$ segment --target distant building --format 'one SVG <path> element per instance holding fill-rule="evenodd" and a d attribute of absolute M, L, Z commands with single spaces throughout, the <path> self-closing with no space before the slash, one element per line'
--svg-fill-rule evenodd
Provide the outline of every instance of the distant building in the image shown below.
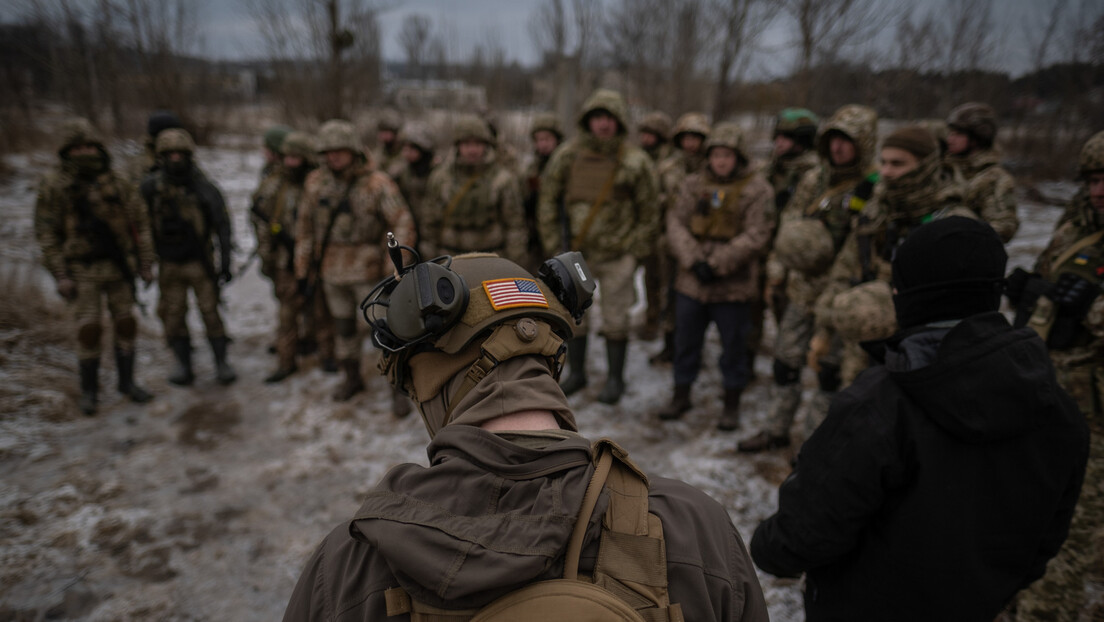
<path fill-rule="evenodd" d="M 401 109 L 442 109 L 481 110 L 487 107 L 486 89 L 481 86 L 471 86 L 459 80 L 396 80 L 389 85 L 394 105 Z"/>

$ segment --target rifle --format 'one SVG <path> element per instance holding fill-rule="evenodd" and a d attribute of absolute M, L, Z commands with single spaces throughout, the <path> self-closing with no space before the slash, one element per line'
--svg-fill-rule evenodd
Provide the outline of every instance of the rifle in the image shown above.
<path fill-rule="evenodd" d="M 321 244 L 312 256 L 305 279 L 306 284 L 303 293 L 304 299 L 308 304 L 313 298 L 317 279 L 320 272 L 322 261 L 329 244 L 335 222 L 338 216 L 343 213 L 351 213 L 351 208 L 348 197 L 356 181 L 352 179 L 346 188 L 338 205 L 331 211 L 327 226 L 324 232 Z M 328 198 L 321 200 L 320 205 L 324 204 L 328 205 Z"/>
<path fill-rule="evenodd" d="M 146 305 L 137 296 L 136 278 L 116 237 L 110 226 L 104 221 L 93 214 L 86 195 L 75 186 L 71 188 L 78 219 L 78 228 L 95 241 L 94 250 L 88 255 L 87 259 L 94 259 L 105 258 L 111 261 L 121 273 L 124 280 L 132 286 L 132 296 L 135 304 L 139 309 L 143 316 L 148 316 Z"/>

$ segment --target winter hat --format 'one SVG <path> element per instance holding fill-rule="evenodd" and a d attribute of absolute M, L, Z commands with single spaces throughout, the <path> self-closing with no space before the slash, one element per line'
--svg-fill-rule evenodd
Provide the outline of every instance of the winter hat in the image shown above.
<path fill-rule="evenodd" d="M 890 147 L 902 149 L 911 153 L 921 161 L 939 148 L 934 136 L 925 127 L 918 125 L 913 125 L 896 130 L 887 137 L 882 144 L 883 148 Z"/>
<path fill-rule="evenodd" d="M 914 230 L 895 252 L 892 262 L 892 282 L 895 292 L 893 298 L 898 324 L 901 329 L 946 320 L 956 320 L 980 313 L 994 311 L 999 308 L 1007 260 L 1005 248 L 996 232 L 985 222 L 961 216 L 953 216 L 925 224 Z"/>

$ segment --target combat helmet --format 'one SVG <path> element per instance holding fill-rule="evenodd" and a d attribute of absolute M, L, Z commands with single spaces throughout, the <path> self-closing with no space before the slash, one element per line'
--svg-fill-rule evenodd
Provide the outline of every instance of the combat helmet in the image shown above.
<path fill-rule="evenodd" d="M 778 232 L 774 245 L 775 256 L 781 264 L 787 268 L 814 276 L 826 272 L 830 266 L 835 253 L 832 236 L 822 221 L 815 218 L 805 218 L 783 222 Z"/>
<path fill-rule="evenodd" d="M 997 121 L 994 109 L 987 104 L 976 102 L 968 102 L 957 107 L 950 112 L 946 121 L 948 129 L 961 132 L 969 135 L 983 148 L 992 147 L 997 131 Z"/>
<path fill-rule="evenodd" d="M 185 152 L 191 154 L 195 152 L 195 145 L 194 141 L 188 132 L 180 128 L 170 128 L 162 131 L 157 137 L 155 144 L 155 150 L 158 155 L 174 151 Z"/>
<path fill-rule="evenodd" d="M 889 284 L 880 280 L 874 280 L 853 287 L 839 294 L 833 299 L 831 315 L 832 323 L 841 338 L 851 342 L 861 342 L 888 338 L 896 332 L 897 325 L 892 292 Z"/>
<path fill-rule="evenodd" d="M 358 154 L 364 154 L 363 146 L 353 123 L 343 119 L 331 119 L 322 124 L 318 132 L 317 151 L 321 153 L 346 149 Z"/>
<path fill-rule="evenodd" d="M 492 146 L 496 143 L 486 122 L 476 115 L 463 115 L 454 122 L 453 131 L 453 144 L 457 144 L 466 140 L 477 140 Z"/>
<path fill-rule="evenodd" d="M 655 111 L 645 115 L 640 121 L 637 126 L 638 131 L 643 132 L 649 132 L 659 137 L 663 141 L 669 140 L 671 129 L 671 120 L 668 115 L 660 111 Z"/>
<path fill-rule="evenodd" d="M 797 143 L 807 148 L 813 148 L 819 122 L 819 118 L 812 111 L 802 108 L 785 108 L 777 114 L 773 136 L 783 135 L 790 137 Z"/>
<path fill-rule="evenodd" d="M 618 121 L 618 135 L 624 135 L 627 131 L 627 106 L 623 97 L 619 92 L 611 89 L 597 89 L 585 101 L 577 122 L 578 127 L 585 132 L 589 132 L 588 118 L 592 113 L 603 110 L 611 114 Z"/>
<path fill-rule="evenodd" d="M 1084 145 L 1080 153 L 1079 162 L 1080 173 L 1084 177 L 1088 177 L 1091 173 L 1104 171 L 1104 131 L 1101 131 L 1091 137 Z"/>
<path fill-rule="evenodd" d="M 428 127 L 425 123 L 408 123 L 402 129 L 399 140 L 404 143 L 409 144 L 419 149 L 424 153 L 431 154 L 435 151 L 435 142 L 431 133 Z"/>
<path fill-rule="evenodd" d="M 72 118 L 63 123 L 59 131 L 62 141 L 61 145 L 58 150 L 58 155 L 64 160 L 67 156 L 67 152 L 73 147 L 84 145 L 94 145 L 102 152 L 106 154 L 102 138 L 87 118 Z"/>
<path fill-rule="evenodd" d="M 278 149 L 280 154 L 302 157 L 307 164 L 314 164 L 317 157 L 317 148 L 314 139 L 309 133 L 301 131 L 290 131 L 283 139 Z"/>
<path fill-rule="evenodd" d="M 563 140 L 563 132 L 558 117 L 553 113 L 539 113 L 533 119 L 530 125 L 529 132 L 529 136 L 532 137 L 539 131 L 547 131 L 556 135 L 558 140 Z"/>
<path fill-rule="evenodd" d="M 672 131 L 672 140 L 677 147 L 679 139 L 682 134 L 690 133 L 699 134 L 704 139 L 709 135 L 711 129 L 708 120 L 704 114 L 691 112 L 684 114 L 678 118 Z"/>
<path fill-rule="evenodd" d="M 271 127 L 266 130 L 263 135 L 263 144 L 268 150 L 274 153 L 280 153 L 282 144 L 286 136 L 294 130 L 286 125 L 279 124 Z"/>
<path fill-rule="evenodd" d="M 857 170 L 864 171 L 869 169 L 874 159 L 878 124 L 877 112 L 871 107 L 855 104 L 849 104 L 841 107 L 826 121 L 819 131 L 816 144 L 817 152 L 825 162 L 830 162 L 830 143 L 832 135 L 837 133 L 846 137 L 854 143 L 857 153 Z"/>
<path fill-rule="evenodd" d="M 744 150 L 744 135 L 742 130 L 738 124 L 730 122 L 724 122 L 713 128 L 704 144 L 704 152 L 707 153 L 711 148 L 718 147 L 726 147 L 735 151 L 739 159 L 745 163 L 749 161 Z"/>
<path fill-rule="evenodd" d="M 398 111 L 390 108 L 386 108 L 380 112 L 380 115 L 377 121 L 377 131 L 388 131 L 399 132 L 402 125 L 402 118 Z"/>

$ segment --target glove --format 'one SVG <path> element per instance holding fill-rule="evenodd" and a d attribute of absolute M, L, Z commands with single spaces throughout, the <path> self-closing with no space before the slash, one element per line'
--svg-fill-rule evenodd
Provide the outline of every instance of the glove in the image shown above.
<path fill-rule="evenodd" d="M 1017 305 L 1021 299 L 1028 282 L 1031 278 L 1038 278 L 1037 274 L 1028 272 L 1022 268 L 1018 267 L 1006 278 L 1005 290 L 1005 294 L 1013 305 Z"/>
<path fill-rule="evenodd" d="M 56 281 L 56 290 L 61 297 L 67 300 L 75 300 L 77 293 L 76 283 L 71 279 L 67 277 L 64 277 Z"/>
<path fill-rule="evenodd" d="M 820 360 L 828 354 L 830 345 L 828 338 L 820 334 L 816 334 L 811 338 L 807 355 L 807 365 L 817 373 L 821 371 Z"/>
<path fill-rule="evenodd" d="M 1069 315 L 1078 319 L 1082 319 L 1088 311 L 1096 297 L 1102 293 L 1100 289 L 1081 276 L 1067 272 L 1060 276 L 1049 296 L 1060 309 L 1060 313 L 1064 312 Z"/>
<path fill-rule="evenodd" d="M 218 282 L 220 286 L 224 285 L 228 283 L 232 280 L 233 276 L 231 272 L 228 268 L 223 268 L 218 275 Z"/>
<path fill-rule="evenodd" d="M 717 280 L 717 275 L 709 264 L 704 261 L 698 261 L 692 265 L 691 270 L 700 283 L 707 284 Z"/>

